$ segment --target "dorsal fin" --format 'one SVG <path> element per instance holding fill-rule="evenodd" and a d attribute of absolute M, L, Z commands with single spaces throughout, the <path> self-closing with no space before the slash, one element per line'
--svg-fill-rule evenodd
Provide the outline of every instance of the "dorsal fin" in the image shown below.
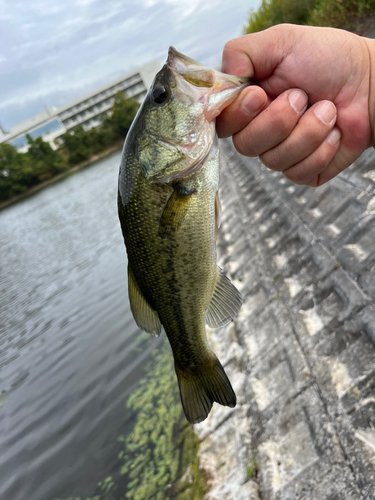
<path fill-rule="evenodd" d="M 224 326 L 230 322 L 238 313 L 242 304 L 242 298 L 240 293 L 227 277 L 224 274 L 222 270 L 218 267 L 217 270 L 217 275 L 213 293 L 210 304 L 206 313 L 206 323 L 209 327 L 214 328 Z"/>
<path fill-rule="evenodd" d="M 128 289 L 130 305 L 134 319 L 140 329 L 155 336 L 159 336 L 161 331 L 161 324 L 157 313 L 148 303 L 144 297 L 134 277 L 133 273 L 129 264 L 128 265 Z"/>

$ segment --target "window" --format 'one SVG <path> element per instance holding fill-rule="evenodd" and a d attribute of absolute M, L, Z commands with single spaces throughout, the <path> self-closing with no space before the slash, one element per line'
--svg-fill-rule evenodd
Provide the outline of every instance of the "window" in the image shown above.
<path fill-rule="evenodd" d="M 41 125 L 33 130 L 20 135 L 9 142 L 12 145 L 17 148 L 19 148 L 27 144 L 26 134 L 29 134 L 34 140 L 38 137 L 43 137 L 62 128 L 57 118 L 49 122 L 41 124 Z"/>

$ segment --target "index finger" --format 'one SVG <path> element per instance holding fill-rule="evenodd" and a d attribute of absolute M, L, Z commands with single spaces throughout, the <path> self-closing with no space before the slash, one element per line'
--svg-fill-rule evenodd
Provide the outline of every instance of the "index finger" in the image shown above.
<path fill-rule="evenodd" d="M 228 137 L 235 134 L 247 126 L 252 119 L 254 119 L 267 104 L 267 95 L 264 90 L 256 86 L 249 86 L 243 90 L 236 100 L 223 110 L 216 120 L 216 129 L 219 137 L 222 138 Z"/>

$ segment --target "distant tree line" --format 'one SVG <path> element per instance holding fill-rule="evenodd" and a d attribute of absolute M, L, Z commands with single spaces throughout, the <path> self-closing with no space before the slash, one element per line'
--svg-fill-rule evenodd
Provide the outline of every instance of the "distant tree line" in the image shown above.
<path fill-rule="evenodd" d="M 0 202 L 22 193 L 34 186 L 59 174 L 101 152 L 124 139 L 130 127 L 139 106 L 138 102 L 133 99 L 127 99 L 120 91 L 115 97 L 112 113 L 104 117 L 101 126 L 85 131 L 81 125 L 61 136 L 62 142 L 57 150 L 53 150 L 48 142 L 44 142 L 41 137 L 33 139 L 30 135 L 26 135 L 29 146 L 27 153 L 20 153 L 12 145 L 5 143 L 0 144 Z"/>
<path fill-rule="evenodd" d="M 248 20 L 244 28 L 246 34 L 257 32 L 278 24 L 287 23 L 306 25 L 324 26 L 344 29 L 356 32 L 360 34 L 371 16 L 375 16 L 375 0 L 262 0 L 261 5 L 257 11 L 251 12 Z"/>

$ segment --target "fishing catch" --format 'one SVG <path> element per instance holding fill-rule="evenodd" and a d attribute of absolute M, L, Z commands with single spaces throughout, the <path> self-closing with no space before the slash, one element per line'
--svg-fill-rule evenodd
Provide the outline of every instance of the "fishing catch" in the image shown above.
<path fill-rule="evenodd" d="M 215 117 L 237 97 L 243 88 L 249 84 L 247 79 L 226 75 L 207 68 L 170 47 L 167 61 L 155 78 L 134 120 L 125 142 L 119 174 L 118 199 L 119 216 L 128 256 L 128 287 L 131 310 L 139 328 L 158 337 L 163 325 L 172 349 L 182 404 L 187 420 L 192 423 L 202 422 L 208 415 L 214 402 L 231 407 L 236 406 L 236 396 L 221 364 L 207 343 L 205 325 L 215 328 L 225 325 L 237 315 L 242 303 L 240 294 L 216 264 L 216 241 L 220 215 L 218 192 L 219 174 L 219 150 L 215 127 Z"/>

